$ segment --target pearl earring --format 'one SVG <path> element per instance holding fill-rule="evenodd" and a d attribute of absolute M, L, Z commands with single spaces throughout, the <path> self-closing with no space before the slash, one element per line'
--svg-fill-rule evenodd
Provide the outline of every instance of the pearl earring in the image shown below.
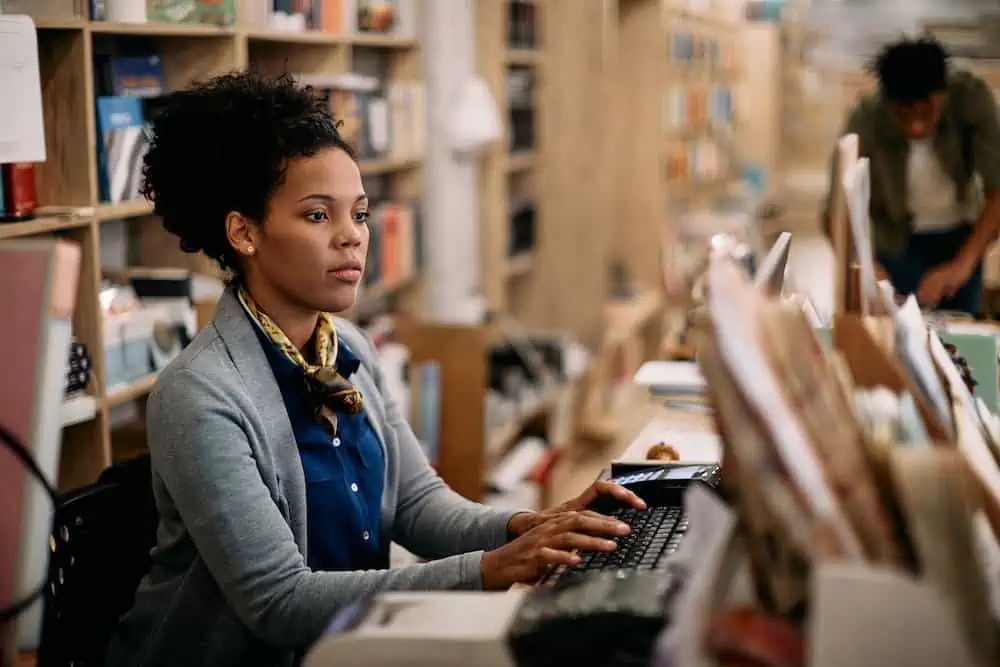
<path fill-rule="evenodd" d="M 255 254 L 255 249 L 253 245 L 247 247 L 247 253 L 251 256 Z"/>

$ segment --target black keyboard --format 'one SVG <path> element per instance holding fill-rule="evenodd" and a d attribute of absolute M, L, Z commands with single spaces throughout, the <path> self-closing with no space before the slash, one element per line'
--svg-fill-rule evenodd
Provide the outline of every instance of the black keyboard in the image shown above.
<path fill-rule="evenodd" d="M 720 466 L 712 464 L 668 464 L 627 474 L 613 479 L 638 494 L 647 504 L 648 510 L 637 510 L 608 499 L 599 499 L 591 509 L 615 518 L 629 525 L 632 530 L 627 536 L 616 539 L 617 549 L 611 552 L 581 552 L 581 562 L 572 567 L 561 566 L 552 570 L 542 581 L 541 585 L 559 588 L 572 585 L 592 572 L 608 570 L 645 570 L 662 572 L 664 577 L 673 578 L 676 570 L 668 565 L 669 556 L 677 551 L 688 529 L 688 522 L 683 505 L 683 491 L 692 483 L 700 483 L 716 489 L 721 477 Z"/>
<path fill-rule="evenodd" d="M 574 583 L 588 572 L 613 569 L 634 570 L 667 570 L 667 558 L 678 549 L 689 525 L 683 508 L 679 506 L 656 506 L 643 511 L 623 507 L 605 513 L 631 526 L 632 530 L 628 535 L 617 539 L 618 548 L 611 552 L 581 552 L 581 562 L 572 567 L 562 566 L 553 570 L 542 583 L 546 585 L 560 587 Z"/>

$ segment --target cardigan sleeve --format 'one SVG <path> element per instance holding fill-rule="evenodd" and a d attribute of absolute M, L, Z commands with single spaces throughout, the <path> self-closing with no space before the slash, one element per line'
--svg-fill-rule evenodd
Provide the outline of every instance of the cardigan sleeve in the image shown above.
<path fill-rule="evenodd" d="M 520 511 L 499 510 L 468 500 L 447 486 L 430 465 L 419 442 L 394 401 L 385 389 L 383 373 L 377 361 L 377 352 L 371 340 L 361 330 L 356 330 L 366 345 L 367 354 L 363 355 L 362 362 L 367 364 L 385 407 L 386 427 L 394 432 L 398 446 L 399 485 L 393 539 L 403 547 L 422 558 L 437 558 L 494 549 L 507 543 L 510 519 Z"/>
<path fill-rule="evenodd" d="M 312 644 L 338 609 L 352 601 L 380 590 L 407 590 L 475 589 L 481 586 L 481 554 L 473 553 L 393 570 L 339 572 L 317 572 L 309 569 L 257 466 L 245 410 L 220 379 L 184 367 L 164 372 L 148 402 L 149 443 L 160 514 L 171 532 L 187 534 L 230 607 L 253 634 L 272 647 L 301 650 Z M 409 526 L 424 530 L 427 517 L 419 508 L 427 506 L 427 481 L 414 474 L 410 465 L 409 488 L 424 492 L 416 502 L 411 494 Z"/>

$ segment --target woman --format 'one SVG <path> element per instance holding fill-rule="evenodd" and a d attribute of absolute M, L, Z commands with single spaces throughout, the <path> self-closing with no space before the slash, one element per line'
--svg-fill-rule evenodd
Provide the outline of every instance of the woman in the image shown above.
<path fill-rule="evenodd" d="M 148 431 L 160 525 L 151 571 L 138 589 L 134 607 L 122 622 L 109 653 L 111 665 L 211 666 L 290 665 L 317 638 L 338 608 L 359 597 L 383 589 L 505 589 L 515 582 L 533 582 L 550 566 L 577 562 L 574 550 L 611 550 L 628 526 L 582 510 L 600 493 L 609 493 L 641 509 L 642 501 L 621 487 L 599 482 L 574 501 L 544 513 L 513 513 L 486 508 L 457 496 L 433 473 L 411 431 L 386 393 L 373 345 L 357 327 L 327 314 L 348 310 L 356 300 L 369 242 L 369 205 L 354 154 L 340 136 L 326 104 L 286 77 L 271 79 L 252 74 L 232 74 L 170 96 L 155 119 L 144 169 L 145 193 L 185 251 L 206 253 L 234 275 L 212 322 L 162 374 L 148 402 Z M 387 570 L 390 540 L 433 561 L 400 569 Z"/>

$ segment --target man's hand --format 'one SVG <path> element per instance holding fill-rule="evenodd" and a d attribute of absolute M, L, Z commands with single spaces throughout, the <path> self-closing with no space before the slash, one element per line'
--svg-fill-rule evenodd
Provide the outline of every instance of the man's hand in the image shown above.
<path fill-rule="evenodd" d="M 585 512 L 590 505 L 600 496 L 609 496 L 627 505 L 639 510 L 646 510 L 646 504 L 637 495 L 621 486 L 607 480 L 598 480 L 577 497 L 571 500 L 541 512 L 528 512 L 515 515 L 510 521 L 508 528 L 513 535 L 519 536 L 548 521 L 556 519 L 568 513 Z"/>
<path fill-rule="evenodd" d="M 923 306 L 936 307 L 944 300 L 953 297 L 968 281 L 974 268 L 972 264 L 959 257 L 951 261 L 936 267 L 926 274 L 920 283 L 917 293 L 918 300 Z"/>

